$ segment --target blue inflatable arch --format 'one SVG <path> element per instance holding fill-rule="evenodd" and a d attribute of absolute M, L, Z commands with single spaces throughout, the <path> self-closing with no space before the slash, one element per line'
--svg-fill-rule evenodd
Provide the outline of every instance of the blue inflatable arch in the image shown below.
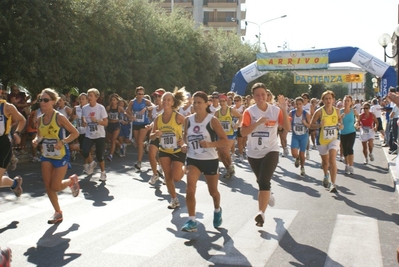
<path fill-rule="evenodd" d="M 340 47 L 338 48 L 331 48 L 315 50 L 306 50 L 309 51 L 328 51 L 329 63 L 333 63 L 350 62 L 360 67 L 366 71 L 377 76 L 381 77 L 380 94 L 383 96 L 387 95 L 389 86 L 396 87 L 397 83 L 397 77 L 395 69 L 386 63 L 372 56 L 366 52 L 356 47 Z M 230 91 L 233 91 L 241 95 L 245 95 L 246 88 L 249 83 L 267 73 L 267 71 L 259 71 L 257 68 L 257 62 L 255 61 L 237 72 L 233 79 Z M 303 52 L 302 50 L 297 52 Z"/>

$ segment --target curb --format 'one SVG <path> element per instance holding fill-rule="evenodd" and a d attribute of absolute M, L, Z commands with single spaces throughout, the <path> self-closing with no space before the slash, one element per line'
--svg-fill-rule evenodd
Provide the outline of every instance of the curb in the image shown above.
<path fill-rule="evenodd" d="M 388 153 L 389 149 L 388 147 L 382 147 L 383 151 L 387 161 L 387 168 L 392 179 L 394 184 L 395 189 L 396 187 L 396 191 L 399 195 L 399 186 L 398 179 L 399 177 L 396 166 L 397 158 L 398 155 L 391 155 Z"/>

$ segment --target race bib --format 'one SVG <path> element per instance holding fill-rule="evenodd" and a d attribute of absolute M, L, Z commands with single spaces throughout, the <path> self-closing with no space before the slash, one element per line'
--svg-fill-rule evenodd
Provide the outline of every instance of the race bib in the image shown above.
<path fill-rule="evenodd" d="M 163 133 L 160 138 L 160 143 L 162 148 L 167 149 L 173 149 L 177 148 L 177 139 L 175 133 L 171 132 L 166 132 L 168 133 Z"/>
<path fill-rule="evenodd" d="M 118 120 L 118 113 L 109 113 L 109 119 L 112 120 Z"/>
<path fill-rule="evenodd" d="M 43 155 L 46 157 L 59 157 L 60 155 L 60 150 L 55 149 L 55 147 L 58 141 L 57 139 L 43 139 L 42 145 Z"/>
<path fill-rule="evenodd" d="M 294 131 L 296 135 L 302 135 L 306 133 L 306 129 L 304 125 L 302 124 L 298 124 L 293 126 L 294 130 Z"/>
<path fill-rule="evenodd" d="M 144 122 L 144 115 L 142 114 L 139 113 L 141 112 L 135 112 L 134 115 L 136 119 L 135 121 L 138 122 Z"/>
<path fill-rule="evenodd" d="M 362 127 L 363 134 L 369 134 L 371 127 Z"/>
<path fill-rule="evenodd" d="M 190 135 L 189 137 L 188 135 L 188 139 L 189 149 L 190 149 L 194 150 L 194 154 L 202 153 L 205 150 L 201 147 L 200 142 L 200 141 L 204 140 L 204 136 L 202 135 Z"/>
<path fill-rule="evenodd" d="M 326 126 L 325 128 L 324 126 L 323 133 L 324 139 L 329 140 L 333 140 L 337 139 L 338 129 L 337 130 L 336 126 Z"/>
<path fill-rule="evenodd" d="M 222 125 L 223 129 L 225 132 L 229 132 L 231 128 L 231 124 L 230 121 L 220 121 L 221 125 Z"/>
<path fill-rule="evenodd" d="M 264 148 L 268 138 L 269 138 L 270 134 L 268 131 L 264 131 L 266 132 L 253 132 L 250 136 L 254 138 L 251 140 L 255 140 L 257 142 L 252 141 L 252 142 L 254 145 L 255 149 L 260 149 Z"/>
<path fill-rule="evenodd" d="M 87 126 L 89 130 L 89 135 L 91 136 L 95 136 L 98 130 L 98 124 L 97 122 L 93 123 L 95 122 L 89 122 L 87 125 Z"/>

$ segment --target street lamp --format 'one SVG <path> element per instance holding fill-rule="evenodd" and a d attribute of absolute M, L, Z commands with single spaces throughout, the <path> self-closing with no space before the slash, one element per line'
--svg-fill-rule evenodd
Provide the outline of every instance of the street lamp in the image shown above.
<path fill-rule="evenodd" d="M 384 51 L 384 62 L 386 62 L 386 59 L 387 57 L 392 59 L 396 57 L 397 57 L 396 63 L 397 79 L 397 84 L 399 84 L 399 48 L 398 50 L 399 42 L 399 24 L 398 24 L 395 29 L 396 41 L 396 50 L 394 55 L 393 56 L 389 56 L 386 52 L 386 48 L 391 42 L 391 38 L 389 34 L 385 33 L 379 37 L 378 41 L 381 46 L 383 47 Z"/>
<path fill-rule="evenodd" d="M 251 21 L 245 21 L 245 25 L 248 26 L 248 23 L 254 24 L 254 25 L 258 26 L 258 35 L 256 35 L 258 39 L 258 44 L 259 50 L 261 47 L 261 27 L 262 25 L 267 23 L 278 19 L 287 17 L 287 15 L 283 15 L 263 22 L 259 24 Z M 268 52 L 266 46 L 266 45 L 264 42 L 266 52 Z"/>

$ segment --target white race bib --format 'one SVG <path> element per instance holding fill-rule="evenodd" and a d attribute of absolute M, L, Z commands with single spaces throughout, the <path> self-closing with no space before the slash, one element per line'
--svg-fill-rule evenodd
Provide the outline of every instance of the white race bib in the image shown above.
<path fill-rule="evenodd" d="M 134 112 L 134 115 L 136 119 L 135 121 L 138 122 L 144 122 L 144 115 L 142 114 L 139 113 L 141 112 Z"/>
<path fill-rule="evenodd" d="M 161 147 L 164 149 L 172 149 L 177 148 L 177 139 L 175 133 L 171 132 L 166 132 L 161 135 L 160 140 Z"/>
<path fill-rule="evenodd" d="M 194 150 L 194 154 L 198 154 L 203 153 L 206 151 L 201 147 L 200 142 L 200 141 L 204 140 L 204 136 L 202 134 L 200 135 L 192 135 L 188 136 L 188 148 Z"/>
<path fill-rule="evenodd" d="M 4 115 L 1 115 L 0 118 L 0 135 L 3 135 L 5 131 L 5 125 L 4 121 L 5 121 Z"/>
<path fill-rule="evenodd" d="M 230 121 L 220 121 L 221 125 L 222 125 L 223 129 L 225 132 L 229 132 L 231 128 L 231 124 Z"/>
<path fill-rule="evenodd" d="M 57 139 L 43 139 L 42 145 L 43 155 L 46 157 L 56 157 L 60 156 L 60 150 L 55 149 L 55 147 L 58 141 Z"/>
<path fill-rule="evenodd" d="M 323 130 L 323 136 L 325 140 L 333 140 L 337 139 L 338 130 L 336 126 L 325 126 Z"/>

